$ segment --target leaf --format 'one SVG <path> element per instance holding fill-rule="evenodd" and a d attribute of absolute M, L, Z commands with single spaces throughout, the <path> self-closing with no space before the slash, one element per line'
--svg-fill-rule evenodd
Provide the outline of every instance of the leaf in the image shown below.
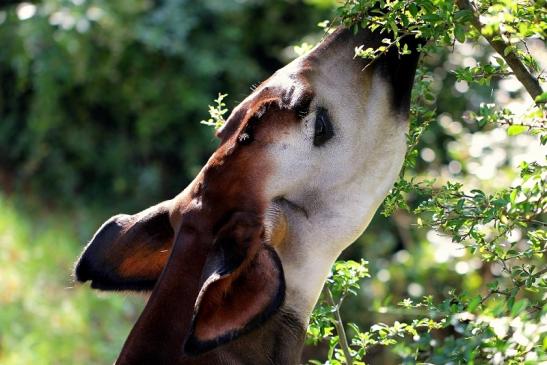
<path fill-rule="evenodd" d="M 461 43 L 464 43 L 466 39 L 466 31 L 465 27 L 460 24 L 456 24 L 454 30 L 454 35 L 456 39 L 457 40 Z"/>
<path fill-rule="evenodd" d="M 456 21 L 465 22 L 471 20 L 473 16 L 471 10 L 465 9 L 464 10 L 460 10 L 458 11 L 454 14 L 454 18 Z"/>
<path fill-rule="evenodd" d="M 535 102 L 538 103 L 546 103 L 547 101 L 547 92 L 543 92 L 543 93 L 539 95 L 535 98 Z"/>
<path fill-rule="evenodd" d="M 514 318 L 515 317 L 523 311 L 527 306 L 529 302 L 528 299 L 524 298 L 515 302 L 511 309 L 511 314 Z"/>
<path fill-rule="evenodd" d="M 493 56 L 494 60 L 495 59 L 499 66 L 502 66 L 506 64 L 505 60 L 501 57 L 497 56 Z"/>
<path fill-rule="evenodd" d="M 517 189 L 513 189 L 511 192 L 510 197 L 510 202 L 513 204 L 515 204 L 516 201 L 518 196 L 518 191 Z"/>
<path fill-rule="evenodd" d="M 504 49 L 503 53 L 505 57 L 506 56 L 510 54 L 510 53 L 514 51 L 515 47 L 513 46 L 508 46 Z"/>
<path fill-rule="evenodd" d="M 508 137 L 509 136 L 515 136 L 520 134 L 526 131 L 527 129 L 527 127 L 522 125 L 511 125 L 507 130 Z"/>
<path fill-rule="evenodd" d="M 477 295 L 470 301 L 467 307 L 467 311 L 472 312 L 476 309 L 481 302 L 482 301 L 482 297 L 479 295 Z"/>
<path fill-rule="evenodd" d="M 417 13 L 418 15 L 418 10 L 417 6 L 413 3 L 411 2 L 409 6 L 409 11 L 413 17 L 416 17 Z"/>

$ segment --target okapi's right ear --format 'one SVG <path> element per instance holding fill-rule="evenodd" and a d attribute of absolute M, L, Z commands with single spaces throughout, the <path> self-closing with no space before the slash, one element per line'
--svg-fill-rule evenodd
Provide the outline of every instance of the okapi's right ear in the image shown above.
<path fill-rule="evenodd" d="M 117 215 L 112 217 L 101 226 L 85 249 L 76 263 L 74 275 L 77 281 L 82 282 L 91 281 L 91 288 L 105 290 L 151 291 L 166 264 L 173 242 L 174 233 L 169 218 L 168 200 L 134 215 Z"/>

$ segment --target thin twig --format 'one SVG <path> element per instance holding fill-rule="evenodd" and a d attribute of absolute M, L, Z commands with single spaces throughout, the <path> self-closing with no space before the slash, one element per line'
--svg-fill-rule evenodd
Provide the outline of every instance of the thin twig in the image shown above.
<path fill-rule="evenodd" d="M 539 278 L 546 273 L 547 273 L 547 268 L 544 269 L 534 274 L 536 276 Z"/>
<path fill-rule="evenodd" d="M 339 310 L 339 305 L 335 303 L 332 293 L 325 285 L 324 291 L 327 303 L 334 308 L 335 320 L 334 324 L 339 337 L 339 342 L 342 349 L 348 365 L 353 365 L 353 362 L 348 342 L 343 323 Z"/>

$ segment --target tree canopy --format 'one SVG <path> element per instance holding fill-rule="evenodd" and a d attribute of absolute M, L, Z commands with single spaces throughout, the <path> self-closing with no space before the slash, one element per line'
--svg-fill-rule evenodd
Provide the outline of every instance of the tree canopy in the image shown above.
<path fill-rule="evenodd" d="M 422 50 L 424 55 L 415 86 L 411 109 L 411 130 L 408 136 L 409 151 L 400 178 L 384 204 L 383 215 L 390 216 L 403 209 L 414 224 L 410 231 L 408 241 L 425 234 L 428 242 L 445 241 L 455 257 L 466 257 L 454 265 L 456 273 L 469 274 L 468 263 L 475 261 L 482 271 L 479 281 L 472 284 L 464 280 L 461 287 L 449 286 L 439 294 L 417 289 L 426 285 L 418 279 L 417 286 L 407 288 L 411 297 L 383 298 L 376 303 L 378 313 L 391 313 L 396 320 L 390 323 L 379 322 L 363 328 L 353 323 L 346 323 L 347 335 L 339 309 L 344 299 L 359 288 L 357 278 L 370 277 L 366 262 L 342 261 L 336 264 L 325 290 L 322 304 L 316 310 L 309 331 L 311 340 L 328 338 L 329 342 L 328 364 L 362 364 L 378 346 L 390 347 L 401 363 L 468 364 L 534 364 L 547 360 L 547 268 L 544 263 L 547 250 L 546 216 L 547 204 L 546 186 L 547 94 L 541 89 L 546 79 L 538 59 L 545 58 L 545 44 L 547 7 L 544 1 L 418 1 L 346 1 L 338 10 L 340 22 L 354 28 L 380 29 L 386 34 L 385 45 L 375 49 L 356 48 L 356 56 L 373 60 L 394 46 L 403 54 L 409 52 L 400 41 L 403 37 L 420 37 L 429 40 Z M 481 53 L 466 51 L 475 56 L 444 70 L 454 78 L 456 91 L 468 98 L 462 108 L 444 108 L 441 88 L 434 86 L 440 82 L 434 59 L 443 53 L 449 57 L 457 53 L 456 47 L 481 49 Z M 522 133 L 527 133 L 537 148 L 527 156 L 511 161 L 511 149 Z M 427 138 L 437 121 L 447 131 L 448 143 L 440 138 Z M 416 163 L 419 155 L 424 162 L 434 162 L 438 153 L 449 164 L 446 172 L 433 164 L 421 165 Z M 465 149 L 466 138 L 485 137 L 480 150 Z M 497 95 L 506 81 L 513 84 L 513 93 L 502 98 Z M 531 51 L 528 44 L 536 41 L 543 46 L 538 55 Z M 473 157 L 495 165 L 474 168 Z M 480 94 L 485 85 L 491 95 Z M 452 94 L 446 101 L 457 102 Z"/>

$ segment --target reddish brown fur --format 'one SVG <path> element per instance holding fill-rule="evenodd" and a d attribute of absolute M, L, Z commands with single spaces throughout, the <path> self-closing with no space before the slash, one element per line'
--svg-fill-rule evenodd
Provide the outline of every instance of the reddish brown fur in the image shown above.
<path fill-rule="evenodd" d="M 119 265 L 118 270 L 121 277 L 137 277 L 153 279 L 157 279 L 161 273 L 169 257 L 171 246 L 171 241 L 163 249 L 155 250 L 145 247 L 134 250 L 128 255 L 127 255 Z"/>
<path fill-rule="evenodd" d="M 275 268 L 266 253 L 263 249 L 252 261 L 238 270 L 239 272 L 225 279 L 211 284 L 217 288 L 208 288 L 207 294 L 201 299 L 204 304 L 200 309 L 200 314 L 204 320 L 199 321 L 199 325 L 195 329 L 195 335 L 200 341 L 214 340 L 218 333 L 226 333 L 233 329 L 243 329 L 250 319 L 251 314 L 259 313 L 264 309 L 273 293 L 276 276 Z M 243 303 L 245 310 L 241 309 Z M 222 306 L 218 305 L 222 302 Z"/>
<path fill-rule="evenodd" d="M 148 303 L 125 344 L 117 364 L 146 363 L 147 359 L 156 363 L 182 364 L 193 363 L 197 360 L 182 358 L 182 346 L 187 335 L 194 309 L 194 303 L 199 291 L 200 276 L 212 243 L 215 232 L 230 212 L 238 211 L 251 212 L 258 217 L 263 217 L 267 203 L 261 190 L 271 169 L 268 157 L 265 153 L 265 146 L 285 127 L 296 124 L 298 119 L 294 112 L 272 106 L 259 121 L 254 131 L 254 142 L 248 145 L 238 145 L 237 138 L 258 111 L 266 104 L 280 105 L 280 98 L 253 99 L 252 105 L 246 105 L 245 120 L 231 119 L 221 134 L 222 143 L 191 185 L 173 201 L 174 205 L 171 209 L 171 221 L 181 225 L 171 256 Z M 215 284 L 220 287 L 210 292 L 211 298 L 206 296 L 203 318 L 209 318 L 208 323 L 196 325 L 196 337 L 207 339 L 213 337 L 211 323 L 219 323 L 217 330 L 229 327 L 240 328 L 246 319 L 237 313 L 243 302 L 250 308 L 250 312 L 260 310 L 269 294 L 267 284 L 273 271 L 262 254 L 255 255 L 251 252 L 245 264 L 227 282 Z M 223 291 L 228 299 L 226 308 L 214 309 L 215 295 L 220 295 Z M 236 292 L 238 280 L 246 279 L 244 288 Z M 257 290 L 263 294 L 252 296 Z M 261 241 L 262 226 L 258 234 Z M 231 287 L 231 292 L 226 292 L 226 287 Z M 260 251 L 257 244 L 256 252 Z"/>

